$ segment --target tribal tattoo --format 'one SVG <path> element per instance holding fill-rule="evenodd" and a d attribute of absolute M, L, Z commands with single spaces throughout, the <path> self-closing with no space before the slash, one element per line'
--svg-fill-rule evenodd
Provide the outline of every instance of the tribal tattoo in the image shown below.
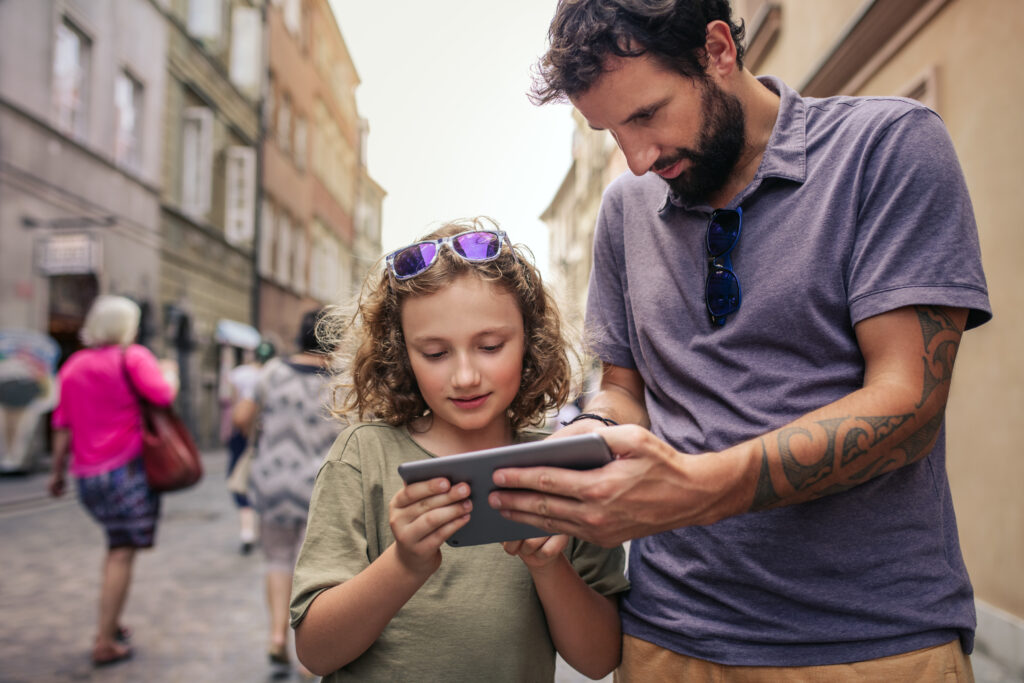
<path fill-rule="evenodd" d="M 891 447 L 883 445 L 908 424 L 919 419 L 918 413 L 878 416 L 851 416 L 819 420 L 799 426 L 785 427 L 778 431 L 775 439 L 783 476 L 795 492 L 808 491 L 814 499 L 847 490 L 876 476 L 915 461 L 927 455 L 943 423 L 944 410 L 941 410 L 908 435 L 904 430 L 902 440 Z M 920 411 L 936 388 L 950 381 L 962 331 L 945 311 L 936 307 L 915 307 L 921 327 L 924 352 L 921 401 L 914 408 Z M 768 440 L 761 437 L 761 466 L 750 512 L 773 507 L 785 499 L 772 482 Z M 833 481 L 823 483 L 814 490 L 815 486 L 831 477 Z"/>

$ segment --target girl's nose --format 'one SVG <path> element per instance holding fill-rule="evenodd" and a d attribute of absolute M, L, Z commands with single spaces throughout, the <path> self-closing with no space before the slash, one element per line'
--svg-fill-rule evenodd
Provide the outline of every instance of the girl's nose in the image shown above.
<path fill-rule="evenodd" d="M 458 359 L 453 378 L 454 385 L 460 387 L 475 385 L 479 380 L 479 374 L 472 360 L 467 355 L 463 354 Z"/>

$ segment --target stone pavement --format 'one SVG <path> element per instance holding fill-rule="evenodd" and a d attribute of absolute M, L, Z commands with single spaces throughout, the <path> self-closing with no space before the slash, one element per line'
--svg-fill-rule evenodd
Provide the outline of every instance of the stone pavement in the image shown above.
<path fill-rule="evenodd" d="M 138 553 L 123 622 L 133 630 L 134 659 L 108 668 L 93 669 L 90 662 L 104 540 L 102 532 L 75 500 L 73 488 L 61 499 L 48 498 L 46 474 L 0 478 L 0 683 L 87 681 L 102 681 L 111 683 L 235 681 L 260 682 L 270 679 L 265 650 L 268 619 L 264 603 L 262 561 L 258 550 L 245 557 L 238 552 L 237 516 L 223 482 L 226 456 L 218 451 L 203 455 L 207 474 L 196 488 L 164 496 L 162 517 L 155 549 Z M 556 674 L 556 683 L 578 683 L 587 679 L 560 661 Z"/>

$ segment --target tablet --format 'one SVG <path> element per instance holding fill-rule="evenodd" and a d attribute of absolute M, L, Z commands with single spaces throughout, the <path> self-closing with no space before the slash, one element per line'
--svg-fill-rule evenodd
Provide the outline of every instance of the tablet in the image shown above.
<path fill-rule="evenodd" d="M 612 454 L 603 439 L 595 433 L 537 441 L 479 451 L 403 463 L 397 468 L 406 484 L 444 476 L 453 484 L 467 481 L 471 488 L 470 500 L 473 506 L 469 521 L 446 541 L 450 546 L 458 547 L 552 535 L 550 531 L 506 519 L 490 506 L 487 501 L 489 493 L 497 488 L 491 479 L 494 469 L 509 467 L 551 466 L 580 470 L 600 467 L 612 461 Z"/>

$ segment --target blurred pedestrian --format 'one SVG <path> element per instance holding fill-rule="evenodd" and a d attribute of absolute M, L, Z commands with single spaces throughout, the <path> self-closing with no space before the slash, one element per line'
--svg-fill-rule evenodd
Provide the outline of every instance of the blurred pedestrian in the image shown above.
<path fill-rule="evenodd" d="M 165 378 L 157 360 L 147 348 L 133 343 L 138 331 L 141 310 L 132 300 L 118 296 L 100 296 L 87 315 L 80 337 L 87 348 L 74 353 L 58 372 L 59 400 L 53 415 L 53 460 L 49 491 L 55 497 L 65 493 L 65 470 L 70 455 L 70 469 L 76 478 L 80 502 L 105 530 L 108 548 L 103 563 L 97 630 L 91 658 L 95 666 L 112 664 L 132 657 L 127 630 L 119 623 L 129 590 L 136 549 L 153 547 L 160 502 L 158 495 L 149 489 L 140 456 L 143 436 L 141 408 L 128 380 L 143 397 L 157 405 L 170 405 L 177 388 Z"/>
<path fill-rule="evenodd" d="M 328 351 L 318 339 L 316 327 L 323 311 L 309 311 L 302 319 L 297 342 L 300 351 L 284 359 L 272 359 L 261 370 L 254 397 L 240 402 L 237 409 L 238 423 L 247 434 L 258 420 L 257 435 L 250 476 L 251 502 L 258 515 L 260 544 L 266 561 L 266 592 L 270 621 L 269 657 L 274 677 L 290 676 L 290 658 L 288 645 L 290 592 L 296 557 L 304 537 L 309 503 L 315 478 L 322 459 L 344 425 L 330 416 L 326 405 L 328 397 Z"/>
<path fill-rule="evenodd" d="M 254 400 L 257 383 L 262 366 L 277 353 L 272 343 L 263 340 L 255 350 L 255 360 L 238 365 L 230 371 L 228 381 L 231 387 L 231 430 L 226 443 L 229 456 L 227 476 L 230 477 L 240 458 L 246 450 L 251 435 L 245 423 L 248 419 L 246 409 L 239 409 L 242 400 Z M 232 492 L 233 500 L 239 512 L 240 537 L 240 550 L 242 554 L 249 554 L 257 537 L 256 530 L 257 519 L 247 495 L 243 493 Z"/>

